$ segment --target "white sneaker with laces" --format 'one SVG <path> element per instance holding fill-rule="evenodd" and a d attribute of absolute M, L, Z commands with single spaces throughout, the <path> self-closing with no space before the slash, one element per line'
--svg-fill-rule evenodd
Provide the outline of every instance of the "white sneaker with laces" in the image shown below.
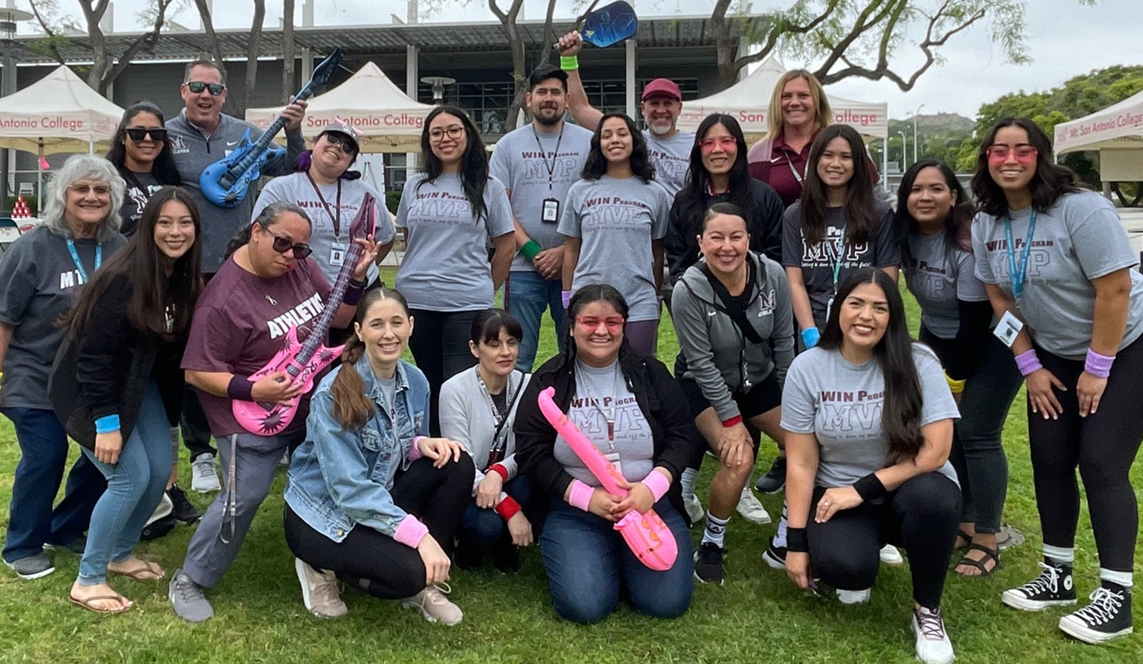
<path fill-rule="evenodd" d="M 944 627 L 942 614 L 939 609 L 929 609 L 922 607 L 914 610 L 911 624 L 911 628 L 916 637 L 915 646 L 916 659 L 925 664 L 948 664 L 954 661 L 955 655 L 951 642 Z"/>
<path fill-rule="evenodd" d="M 697 495 L 693 493 L 688 496 L 684 496 L 683 500 L 686 512 L 689 519 L 692 524 L 696 524 L 705 518 L 705 511 Z"/>
<path fill-rule="evenodd" d="M 837 598 L 840 603 L 847 605 L 852 605 L 868 603 L 871 597 L 871 589 L 868 588 L 863 590 L 848 590 L 836 589 Z"/>
<path fill-rule="evenodd" d="M 904 560 L 899 550 L 895 546 L 888 544 L 880 549 L 879 556 L 881 563 L 890 566 L 898 566 L 903 564 Z"/>
<path fill-rule="evenodd" d="M 295 558 L 295 570 L 301 585 L 304 604 L 308 610 L 316 616 L 324 618 L 335 618 L 343 616 L 348 612 L 347 607 L 340 598 L 338 581 L 332 572 L 322 572 L 315 569 L 300 559 Z"/>
<path fill-rule="evenodd" d="M 765 508 L 755 496 L 749 486 L 743 488 L 736 509 L 739 515 L 747 520 L 757 524 L 767 524 L 771 523 L 771 518 Z"/>
<path fill-rule="evenodd" d="M 416 609 L 430 622 L 439 622 L 447 626 L 453 626 L 462 622 L 463 614 L 460 608 L 445 596 L 452 591 L 446 584 L 428 586 L 419 593 L 402 601 L 402 607 Z"/>
<path fill-rule="evenodd" d="M 192 462 L 192 482 L 191 487 L 193 491 L 201 493 L 217 492 L 221 490 L 221 485 L 215 469 L 214 455 L 208 453 L 197 456 Z"/>

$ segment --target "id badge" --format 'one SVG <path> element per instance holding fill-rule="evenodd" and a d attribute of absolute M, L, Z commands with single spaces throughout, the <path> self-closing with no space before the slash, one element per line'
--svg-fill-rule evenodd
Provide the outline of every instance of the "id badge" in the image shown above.
<path fill-rule="evenodd" d="M 622 477 L 623 473 L 621 463 L 619 451 L 613 451 L 604 454 L 604 458 L 614 467 L 617 474 Z"/>
<path fill-rule="evenodd" d="M 544 223 L 558 223 L 559 219 L 559 212 L 560 204 L 559 200 L 552 198 L 543 199 L 541 221 Z"/>
<path fill-rule="evenodd" d="M 1006 346 L 1010 348 L 1025 325 L 1021 320 L 1009 311 L 1006 311 L 997 324 L 992 333 Z"/>
<path fill-rule="evenodd" d="M 830 297 L 826 304 L 826 313 L 825 318 L 828 322 L 831 313 L 834 302 L 834 297 Z"/>
<path fill-rule="evenodd" d="M 343 265 L 348 249 L 348 245 L 343 243 L 334 243 L 331 248 L 330 259 L 330 263 L 332 266 L 339 267 Z"/>

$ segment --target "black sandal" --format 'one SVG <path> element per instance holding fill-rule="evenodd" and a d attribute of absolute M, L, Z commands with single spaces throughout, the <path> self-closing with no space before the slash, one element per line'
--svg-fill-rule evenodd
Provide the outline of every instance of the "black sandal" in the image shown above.
<path fill-rule="evenodd" d="M 965 549 L 966 553 L 956 564 L 954 568 L 963 565 L 974 567 L 981 573 L 977 575 L 971 575 L 960 573 L 957 574 L 964 577 L 987 577 L 992 575 L 1002 567 L 998 549 L 990 549 L 982 545 L 976 543 L 972 543 Z M 968 557 L 966 552 L 974 550 L 982 552 L 985 556 L 978 560 Z M 986 567 L 990 560 L 996 563 L 990 570 Z"/>
<path fill-rule="evenodd" d="M 958 529 L 957 536 L 958 541 L 954 545 L 954 550 L 965 550 L 972 544 L 973 536 L 962 529 Z M 965 540 L 962 545 L 959 540 Z"/>

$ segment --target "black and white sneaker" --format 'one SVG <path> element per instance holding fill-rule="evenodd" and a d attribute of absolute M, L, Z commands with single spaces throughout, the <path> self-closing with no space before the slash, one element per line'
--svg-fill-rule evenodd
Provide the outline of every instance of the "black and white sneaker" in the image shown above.
<path fill-rule="evenodd" d="M 763 493 L 772 494 L 782 490 L 786 481 L 786 469 L 787 465 L 785 456 L 779 456 L 774 461 L 767 473 L 759 478 L 754 486 L 756 490 Z"/>
<path fill-rule="evenodd" d="M 173 514 L 177 520 L 187 524 L 191 524 L 197 522 L 202 516 L 200 512 L 191 504 L 184 491 L 177 484 L 173 484 L 170 488 L 166 490 L 167 495 L 171 500 L 173 507 Z"/>
<path fill-rule="evenodd" d="M 1133 633 L 1133 623 L 1131 609 L 1131 589 L 1105 580 L 1090 596 L 1091 604 L 1061 618 L 1059 622 L 1060 630 L 1072 637 L 1091 644 L 1098 644 Z"/>
<path fill-rule="evenodd" d="M 1058 564 L 1051 561 L 1038 563 L 1043 570 L 1040 575 L 1031 581 L 1019 587 L 1007 590 L 1002 593 L 1001 600 L 1004 604 L 1017 609 L 1028 611 L 1040 611 L 1055 606 L 1072 605 L 1077 601 L 1072 572 L 1072 566 L 1068 564 Z"/>
<path fill-rule="evenodd" d="M 694 575 L 697 580 L 703 583 L 719 585 L 723 585 L 724 580 L 723 567 L 723 557 L 726 551 L 712 542 L 703 542 L 694 555 Z"/>
<path fill-rule="evenodd" d="M 771 568 L 785 571 L 786 565 L 787 547 L 777 547 L 772 541 L 771 543 L 761 556 L 762 560 Z"/>

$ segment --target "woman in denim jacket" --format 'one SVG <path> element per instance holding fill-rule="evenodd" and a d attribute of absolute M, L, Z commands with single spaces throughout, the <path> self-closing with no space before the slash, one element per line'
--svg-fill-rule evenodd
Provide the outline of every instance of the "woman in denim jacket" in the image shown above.
<path fill-rule="evenodd" d="M 403 606 L 418 609 L 430 621 L 453 625 L 460 622 L 463 614 L 437 587 L 449 579 L 450 550 L 474 480 L 474 464 L 457 441 L 428 437 L 429 384 L 421 370 L 400 359 L 414 326 L 405 299 L 397 291 L 384 287 L 365 294 L 358 307 L 353 332 L 343 352 L 341 366 L 323 380 L 312 397 L 306 440 L 293 454 L 285 497 L 285 532 L 288 545 L 297 558 L 295 565 L 307 609 L 320 617 L 338 617 L 347 611 L 338 594 L 337 580 L 350 583 L 375 596 L 386 599 L 403 599 Z"/>

